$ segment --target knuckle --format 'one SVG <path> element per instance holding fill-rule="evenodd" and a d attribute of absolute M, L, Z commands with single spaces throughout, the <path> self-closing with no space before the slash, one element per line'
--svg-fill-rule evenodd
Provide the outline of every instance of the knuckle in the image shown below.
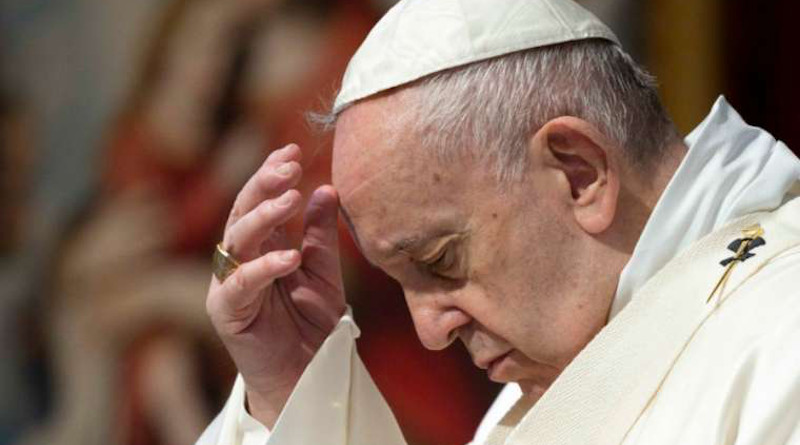
<path fill-rule="evenodd" d="M 230 222 L 234 222 L 237 220 L 241 217 L 241 213 L 238 205 L 234 205 L 231 209 L 229 213 L 228 220 Z"/>
<path fill-rule="evenodd" d="M 270 191 L 274 188 L 275 184 L 274 177 L 270 172 L 264 171 L 266 172 L 259 172 L 259 173 L 256 179 L 256 184 L 258 188 L 262 191 Z"/>
<path fill-rule="evenodd" d="M 249 291 L 249 281 L 244 274 L 240 268 L 230 276 L 228 277 L 226 281 L 229 281 L 232 292 L 237 293 L 243 293 Z"/>
<path fill-rule="evenodd" d="M 275 206 L 270 203 L 263 203 L 256 208 L 256 214 L 258 218 L 262 224 L 266 223 L 270 223 L 274 216 Z"/>

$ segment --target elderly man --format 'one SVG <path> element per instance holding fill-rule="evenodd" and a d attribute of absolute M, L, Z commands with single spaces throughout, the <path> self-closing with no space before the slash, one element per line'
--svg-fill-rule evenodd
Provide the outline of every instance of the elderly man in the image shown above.
<path fill-rule="evenodd" d="M 333 183 L 314 192 L 305 212 L 306 232 L 301 250 L 291 249 L 281 236 L 280 225 L 298 212 L 301 149 L 293 144 L 273 153 L 239 194 L 217 254 L 215 271 L 207 301 L 207 311 L 241 373 L 225 409 L 201 438 L 199 444 L 404 444 L 399 428 L 355 352 L 358 330 L 345 304 L 337 254 L 336 221 L 339 208 L 364 256 L 401 284 L 420 339 L 427 348 L 440 349 L 460 340 L 491 380 L 509 383 L 480 426 L 474 444 L 800 444 L 800 199 L 800 160 L 766 132 L 746 125 L 722 98 L 706 120 L 682 141 L 660 103 L 654 83 L 620 48 L 613 34 L 593 16 L 568 0 L 403 0 L 378 23 L 350 63 L 329 121 L 335 127 Z"/>

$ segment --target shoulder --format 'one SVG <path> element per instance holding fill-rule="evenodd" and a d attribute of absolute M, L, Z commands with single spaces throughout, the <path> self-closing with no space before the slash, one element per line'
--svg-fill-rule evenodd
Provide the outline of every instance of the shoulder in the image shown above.
<path fill-rule="evenodd" d="M 722 342 L 732 348 L 735 356 L 749 351 L 756 354 L 779 347 L 782 340 L 795 343 L 794 348 L 800 352 L 800 281 L 800 244 L 795 246 L 769 260 L 762 267 L 726 298 L 717 310 L 712 313 L 697 334 L 695 341 L 698 347 L 719 348 L 715 344 Z"/>
<path fill-rule="evenodd" d="M 800 328 L 800 246 L 795 246 L 764 264 L 762 268 L 736 290 L 715 310 L 695 333 L 678 357 L 638 425 L 632 443 L 679 443 L 690 444 L 731 443 L 728 439 L 736 437 L 736 444 L 783 445 L 800 423 Z"/>
<path fill-rule="evenodd" d="M 764 334 L 777 329 L 786 322 L 800 330 L 800 323 L 792 323 L 800 317 L 800 261 L 800 244 L 797 244 L 766 262 L 763 266 L 740 286 L 719 309 L 717 316 L 721 318 L 734 318 L 738 326 L 760 325 Z"/>
<path fill-rule="evenodd" d="M 783 328 L 800 331 L 800 260 L 800 198 L 794 198 L 777 209 L 771 216 L 772 221 L 763 237 L 767 244 L 773 244 L 772 248 L 776 250 L 769 259 L 758 265 L 757 269 L 734 290 L 711 316 L 708 321 L 708 329 L 724 328 L 747 332 L 746 341 L 756 341 L 758 337 L 779 335 Z"/>
<path fill-rule="evenodd" d="M 732 305 L 726 328 L 720 332 L 720 342 L 725 335 L 730 337 L 731 344 L 729 348 L 738 352 L 730 354 L 727 363 L 732 367 L 727 386 L 728 402 L 727 413 L 737 421 L 736 431 L 741 443 L 754 444 L 785 444 L 791 435 L 800 433 L 800 334 L 800 245 L 795 247 L 771 260 L 756 274 L 742 286 L 739 305 Z"/>

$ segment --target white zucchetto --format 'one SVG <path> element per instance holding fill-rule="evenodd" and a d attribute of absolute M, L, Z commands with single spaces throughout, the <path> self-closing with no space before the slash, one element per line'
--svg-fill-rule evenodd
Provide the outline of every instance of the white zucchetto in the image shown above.
<path fill-rule="evenodd" d="M 612 31 L 592 14 L 571 0 L 400 0 L 374 27 L 350 61 L 344 76 L 341 89 L 334 103 L 334 112 L 338 112 L 356 101 L 444 70 L 522 50 L 584 39 L 600 38 L 620 43 Z"/>

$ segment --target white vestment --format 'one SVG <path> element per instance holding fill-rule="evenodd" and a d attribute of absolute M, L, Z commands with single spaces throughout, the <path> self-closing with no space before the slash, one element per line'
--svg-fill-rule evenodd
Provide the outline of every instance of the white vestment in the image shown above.
<path fill-rule="evenodd" d="M 474 444 L 565 444 L 800 445 L 800 197 L 800 161 L 780 142 L 762 130 L 748 126 L 722 98 L 702 124 L 686 139 L 690 150 L 653 211 L 630 260 L 621 275 L 609 322 L 573 361 L 535 405 L 511 408 L 520 394 L 515 384 L 507 385 L 488 412 L 475 437 Z M 271 433 L 246 413 L 243 382 L 239 377 L 224 409 L 199 440 L 198 445 L 328 444 L 333 445 L 400 445 L 405 443 L 394 418 L 356 353 L 354 341 L 359 331 L 349 313 L 343 317 L 305 371 Z M 723 288 L 706 304 L 706 300 L 726 269 L 719 262 L 734 255 L 729 244 L 742 236 L 743 229 L 757 222 L 763 227 L 766 244 L 753 249 L 754 256 L 734 266 Z M 520 421 L 512 415 L 500 420 L 509 409 L 525 413 Z"/>

